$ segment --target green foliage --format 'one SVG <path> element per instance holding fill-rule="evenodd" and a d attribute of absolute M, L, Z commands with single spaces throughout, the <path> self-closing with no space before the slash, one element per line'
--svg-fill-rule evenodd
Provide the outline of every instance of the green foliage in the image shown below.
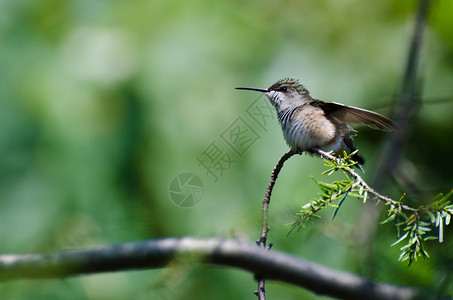
<path fill-rule="evenodd" d="M 393 220 L 397 229 L 398 236 L 398 240 L 391 245 L 393 246 L 404 241 L 407 243 L 400 248 L 401 253 L 398 261 L 404 261 L 409 260 L 409 265 L 414 261 L 416 261 L 418 256 L 429 258 L 428 254 L 424 248 L 423 242 L 430 240 L 437 239 L 443 243 L 443 226 L 449 224 L 453 213 L 453 204 L 448 200 L 453 193 L 453 189 L 445 196 L 441 193 L 433 199 L 428 207 L 420 207 L 418 210 L 408 213 L 402 209 L 402 200 L 404 196 L 395 204 L 386 203 L 391 207 L 388 210 L 388 218 L 380 223 L 383 224 Z M 437 237 L 431 234 L 433 226 L 439 228 Z"/>
<path fill-rule="evenodd" d="M 388 216 L 381 224 L 390 222 L 394 222 L 397 232 L 398 239 L 391 246 L 406 242 L 400 249 L 401 253 L 399 257 L 399 261 L 409 261 L 409 265 L 419 257 L 429 258 L 429 255 L 423 246 L 425 241 L 436 239 L 443 243 L 443 225 L 449 225 L 453 212 L 453 205 L 448 199 L 453 195 L 453 190 L 446 195 L 440 194 L 434 198 L 429 206 L 416 209 L 403 204 L 404 194 L 398 201 L 382 196 L 372 189 L 356 174 L 352 168 L 356 164 L 350 159 L 355 153 L 348 155 L 344 152 L 344 156 L 340 159 L 324 159 L 325 164 L 329 169 L 321 174 L 329 176 L 338 171 L 344 175 L 344 179 L 334 181 L 330 183 L 321 182 L 313 178 L 319 189 L 318 197 L 305 204 L 296 215 L 296 219 L 290 228 L 290 233 L 295 229 L 299 230 L 308 222 L 316 218 L 321 218 L 319 212 L 326 207 L 334 207 L 334 212 L 332 218 L 334 218 L 347 196 L 351 196 L 366 201 L 370 192 L 377 199 L 385 201 L 386 205 L 389 206 L 388 212 Z M 435 236 L 431 234 L 434 227 L 438 228 L 438 235 Z"/>

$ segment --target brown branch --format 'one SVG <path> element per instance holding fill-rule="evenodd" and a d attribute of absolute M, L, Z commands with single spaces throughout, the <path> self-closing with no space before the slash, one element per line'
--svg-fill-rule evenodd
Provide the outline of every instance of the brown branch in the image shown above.
<path fill-rule="evenodd" d="M 266 248 L 267 239 L 267 235 L 269 230 L 268 219 L 268 213 L 271 197 L 272 192 L 277 178 L 282 168 L 284 163 L 291 157 L 298 153 L 292 149 L 289 149 L 279 160 L 273 170 L 268 184 L 262 204 L 262 227 L 260 237 L 256 244 L 261 248 L 269 250 L 272 247 L 272 243 Z M 258 288 L 255 292 L 259 300 L 265 300 L 265 279 L 257 276 Z"/>
<path fill-rule="evenodd" d="M 182 238 L 170 238 L 140 242 L 105 246 L 76 250 L 70 250 L 45 254 L 5 255 L 0 255 L 0 281 L 23 279 L 53 278 L 58 279 L 73 275 L 140 269 L 160 268 L 167 266 L 169 262 L 194 261 L 211 264 L 229 266 L 245 270 L 264 278 L 292 284 L 302 287 L 317 293 L 341 299 L 430 299 L 435 295 L 428 295 L 417 289 L 382 283 L 376 283 L 352 274 L 332 269 L 276 251 L 268 251 L 247 242 L 235 240 L 226 240 L 214 238 L 203 239 L 188 237 Z"/>
<path fill-rule="evenodd" d="M 382 155 L 380 167 L 376 173 L 374 182 L 376 187 L 380 189 L 384 184 L 385 179 L 391 174 L 397 166 L 403 151 L 403 146 L 408 138 L 410 133 L 413 121 L 417 115 L 420 104 L 420 99 L 418 96 L 420 89 L 417 84 L 418 74 L 417 70 L 422 44 L 425 25 L 429 10 L 430 0 L 419 0 L 417 14 L 413 30 L 412 37 L 408 51 L 407 60 L 398 100 L 395 106 L 394 118 L 399 126 L 399 130 L 392 135 L 388 144 Z"/>
<path fill-rule="evenodd" d="M 415 21 L 413 25 L 412 36 L 408 46 L 406 60 L 402 76 L 401 85 L 393 109 L 393 118 L 399 126 L 399 130 L 389 137 L 380 153 L 374 175 L 371 181 L 376 189 L 381 191 L 386 186 L 388 178 L 391 178 L 399 164 L 403 153 L 404 147 L 412 129 L 412 125 L 418 113 L 420 105 L 420 97 L 421 91 L 418 68 L 423 39 L 423 35 L 431 1 L 429 0 L 418 0 L 418 6 Z M 364 205 L 358 224 L 357 228 L 359 228 L 357 240 L 360 241 L 361 247 L 358 251 L 363 256 L 362 259 L 368 260 L 368 264 L 372 264 L 370 255 L 378 218 L 381 210 L 370 202 Z"/>

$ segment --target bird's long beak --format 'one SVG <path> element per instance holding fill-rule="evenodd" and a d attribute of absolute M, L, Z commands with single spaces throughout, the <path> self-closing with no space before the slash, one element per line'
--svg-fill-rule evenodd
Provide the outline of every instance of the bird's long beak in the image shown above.
<path fill-rule="evenodd" d="M 267 89 L 258 88 L 246 87 L 236 87 L 236 89 L 241 90 L 249 90 L 261 92 L 266 93 L 270 91 Z"/>

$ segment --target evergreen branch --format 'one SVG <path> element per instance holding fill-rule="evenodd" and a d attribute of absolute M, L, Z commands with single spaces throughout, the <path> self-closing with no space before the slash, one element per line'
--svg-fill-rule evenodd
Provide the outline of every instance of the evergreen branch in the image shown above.
<path fill-rule="evenodd" d="M 401 261 L 409 260 L 409 265 L 414 261 L 416 261 L 418 256 L 429 258 L 429 255 L 424 248 L 424 242 L 434 239 L 438 239 L 441 243 L 443 240 L 443 227 L 450 223 L 453 212 L 453 204 L 448 200 L 453 194 L 453 190 L 445 195 L 440 194 L 434 198 L 429 206 L 416 208 L 411 207 L 403 204 L 404 194 L 398 201 L 394 200 L 389 197 L 382 195 L 370 187 L 352 168 L 357 163 L 350 159 L 355 153 L 348 154 L 344 153 L 344 157 L 340 158 L 318 149 L 314 149 L 314 152 L 319 154 L 323 158 L 328 169 L 321 174 L 328 176 L 337 171 L 341 171 L 346 179 L 329 183 L 320 182 L 313 178 L 313 179 L 320 189 L 319 198 L 316 198 L 304 205 L 296 217 L 296 221 L 290 226 L 290 234 L 295 228 L 299 229 L 303 227 L 305 222 L 310 221 L 315 218 L 320 218 L 317 212 L 326 207 L 335 207 L 333 217 L 335 217 L 339 208 L 347 196 L 351 196 L 363 199 L 364 203 L 367 199 L 369 194 L 389 206 L 387 219 L 380 223 L 383 224 L 391 221 L 394 222 L 397 230 L 397 241 L 391 245 L 393 246 L 403 241 L 407 242 L 400 248 L 401 252 L 399 259 Z M 434 236 L 430 234 L 433 227 L 438 227 L 438 235 Z M 333 203 L 338 200 L 338 204 Z"/>
<path fill-rule="evenodd" d="M 409 211 L 413 211 L 415 212 L 419 210 L 402 204 L 401 203 L 379 193 L 372 188 L 363 180 L 359 174 L 350 168 L 341 167 L 341 171 L 342 170 L 346 172 L 355 179 L 356 182 L 366 190 L 370 194 L 374 196 L 378 199 L 390 204 L 397 206 L 402 209 Z M 342 165 L 341 159 L 336 157 L 329 153 L 318 149 L 313 150 L 318 153 L 321 157 L 327 159 L 332 162 L 338 165 Z M 346 166 L 350 166 L 351 162 L 350 164 Z M 348 157 L 345 158 L 348 159 Z"/>

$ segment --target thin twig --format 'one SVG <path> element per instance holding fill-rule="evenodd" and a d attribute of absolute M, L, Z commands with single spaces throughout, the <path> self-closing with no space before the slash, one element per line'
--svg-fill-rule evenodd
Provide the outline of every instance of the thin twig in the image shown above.
<path fill-rule="evenodd" d="M 267 239 L 267 235 L 269 230 L 268 219 L 268 213 L 271 196 L 276 180 L 286 160 L 298 153 L 291 148 L 281 157 L 272 172 L 266 191 L 262 204 L 262 227 L 260 237 L 258 241 L 256 242 L 259 247 L 265 249 L 270 250 L 272 243 L 266 248 Z M 257 277 L 258 284 L 258 288 L 255 292 L 259 300 L 265 300 L 265 279 L 262 277 Z"/>
<path fill-rule="evenodd" d="M 268 211 L 272 192 L 277 178 L 286 160 L 287 160 L 294 155 L 298 153 L 292 149 L 289 149 L 279 160 L 272 172 L 267 188 L 263 201 L 262 212 L 262 228 L 260 238 L 257 244 L 261 247 L 265 248 L 267 239 L 267 234 L 269 230 L 268 223 Z"/>

